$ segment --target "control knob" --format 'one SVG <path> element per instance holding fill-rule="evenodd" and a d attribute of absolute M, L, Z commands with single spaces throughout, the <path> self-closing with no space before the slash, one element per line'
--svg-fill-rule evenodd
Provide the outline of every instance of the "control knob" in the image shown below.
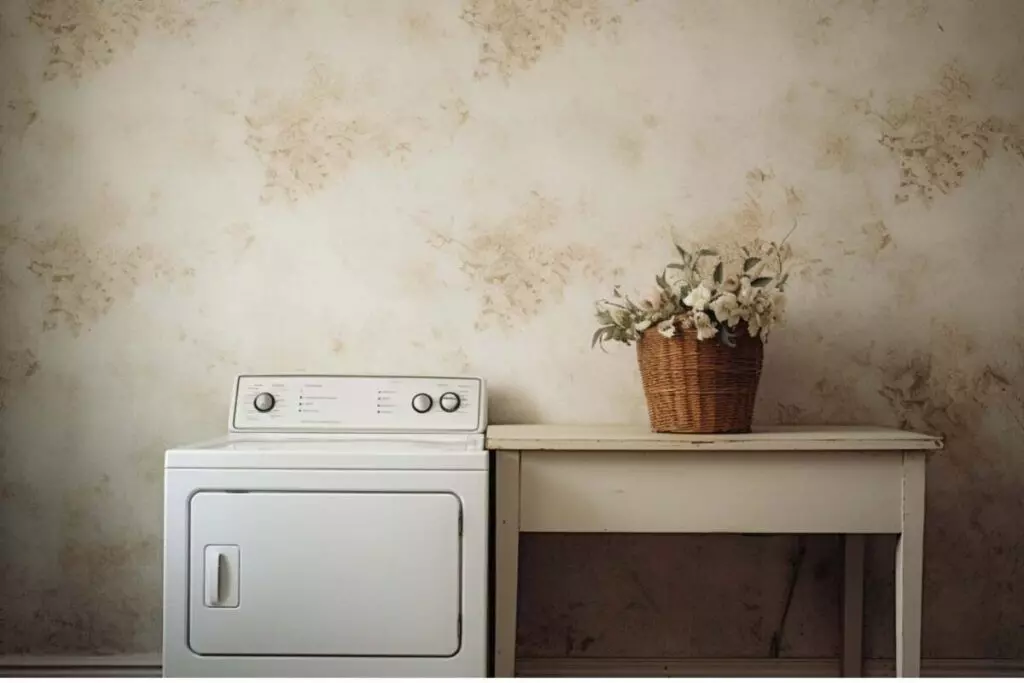
<path fill-rule="evenodd" d="M 455 412 L 460 407 L 461 403 L 460 397 L 455 392 L 446 392 L 439 397 L 439 405 L 443 411 L 450 413 Z"/>
<path fill-rule="evenodd" d="M 269 412 L 274 406 L 276 401 L 273 395 L 267 392 L 261 392 L 254 399 L 253 404 L 256 410 L 262 413 Z"/>
<path fill-rule="evenodd" d="M 412 408 L 418 413 L 426 413 L 433 407 L 433 400 L 430 395 L 423 393 L 417 393 L 412 399 Z"/>

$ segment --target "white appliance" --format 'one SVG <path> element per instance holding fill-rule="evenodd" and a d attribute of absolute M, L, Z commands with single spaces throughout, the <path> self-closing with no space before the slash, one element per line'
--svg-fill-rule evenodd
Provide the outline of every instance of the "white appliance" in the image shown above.
<path fill-rule="evenodd" d="M 166 451 L 163 670 L 165 676 L 485 677 L 488 672 L 488 587 L 489 457 L 484 448 L 486 393 L 483 379 L 464 377 L 302 376 L 244 375 L 235 382 L 227 437 Z"/>

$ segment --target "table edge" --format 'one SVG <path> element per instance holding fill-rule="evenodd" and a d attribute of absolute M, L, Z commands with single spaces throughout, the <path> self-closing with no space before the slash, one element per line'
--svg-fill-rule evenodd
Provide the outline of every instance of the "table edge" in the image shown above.
<path fill-rule="evenodd" d="M 785 432 L 765 432 L 771 439 L 758 439 L 756 434 L 699 434 L 685 435 L 675 438 L 668 434 L 638 432 L 634 435 L 602 436 L 557 435 L 549 436 L 535 434 L 505 435 L 500 433 L 505 428 L 528 427 L 548 427 L 539 425 L 490 425 L 485 437 L 485 447 L 490 450 L 583 451 L 734 451 L 757 452 L 803 451 L 935 451 L 944 449 L 943 437 L 911 432 L 891 432 L 892 436 L 880 436 L 876 433 L 867 432 L 860 436 L 852 432 L 842 436 L 810 438 L 800 436 L 803 432 L 793 431 L 793 438 L 785 438 Z M 586 425 L 571 425 L 572 429 L 585 429 Z M 562 425 L 549 425 L 552 430 L 567 427 Z M 620 425 L 626 430 L 630 425 Z M 598 427 L 619 426 L 615 425 L 603 425 Z"/>

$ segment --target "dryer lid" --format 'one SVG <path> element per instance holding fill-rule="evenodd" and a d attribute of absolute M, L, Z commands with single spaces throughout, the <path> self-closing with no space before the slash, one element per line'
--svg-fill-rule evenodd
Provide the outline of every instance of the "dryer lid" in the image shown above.
<path fill-rule="evenodd" d="M 178 450 L 222 451 L 229 452 L 291 452 L 300 453 L 317 452 L 342 454 L 347 453 L 426 453 L 479 451 L 484 449 L 484 435 L 378 434 L 344 435 L 312 434 L 245 434 L 233 433 L 219 438 L 182 447 Z"/>
<path fill-rule="evenodd" d="M 484 436 L 479 434 L 402 436 L 360 435 L 231 434 L 227 437 L 167 450 L 165 464 L 166 469 L 274 469 L 461 470 L 488 470 L 489 453 L 484 448 Z"/>

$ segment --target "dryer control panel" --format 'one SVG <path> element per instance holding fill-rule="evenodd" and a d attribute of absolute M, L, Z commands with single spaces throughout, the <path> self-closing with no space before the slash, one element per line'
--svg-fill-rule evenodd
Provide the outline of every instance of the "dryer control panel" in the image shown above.
<path fill-rule="evenodd" d="M 486 393 L 484 381 L 476 377 L 421 377 L 399 376 L 307 375 L 243 375 L 236 377 L 229 428 L 233 432 L 271 432 L 468 433 L 480 433 L 486 429 Z"/>

